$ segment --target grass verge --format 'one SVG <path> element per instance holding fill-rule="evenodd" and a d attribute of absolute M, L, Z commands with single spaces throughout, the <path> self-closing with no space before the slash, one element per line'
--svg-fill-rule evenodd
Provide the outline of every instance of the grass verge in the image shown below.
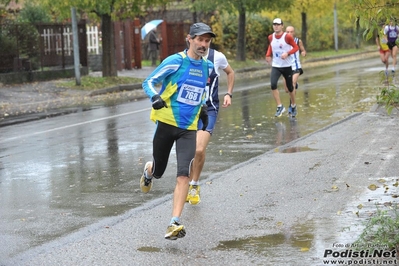
<path fill-rule="evenodd" d="M 132 84 L 139 83 L 143 81 L 143 79 L 131 77 L 101 77 L 85 76 L 81 76 L 81 85 L 76 85 L 76 80 L 74 79 L 69 80 L 65 81 L 61 81 L 56 84 L 59 86 L 65 88 L 80 90 L 94 90 L 106 88 L 115 86 L 123 84 Z"/>
<path fill-rule="evenodd" d="M 399 249 L 399 216 L 397 204 L 390 208 L 392 209 L 386 210 L 382 210 L 377 207 L 377 210 L 373 217 L 368 220 L 365 228 L 359 238 L 354 244 L 354 246 L 361 247 L 385 247 L 389 250 Z"/>

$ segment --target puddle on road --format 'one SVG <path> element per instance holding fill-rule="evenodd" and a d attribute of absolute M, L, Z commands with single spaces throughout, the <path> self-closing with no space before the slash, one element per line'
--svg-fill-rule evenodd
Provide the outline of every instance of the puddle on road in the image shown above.
<path fill-rule="evenodd" d="M 269 254 L 268 248 L 275 248 L 281 245 L 287 244 L 302 251 L 308 251 L 310 248 L 314 237 L 311 233 L 306 233 L 307 229 L 306 231 L 301 233 L 297 232 L 293 235 L 287 235 L 283 233 L 272 234 L 259 237 L 240 239 L 228 241 L 222 241 L 214 250 L 224 250 L 235 249 L 244 250 L 257 253 L 258 254 L 265 255 Z"/>
<path fill-rule="evenodd" d="M 217 247 L 213 248 L 214 251 L 228 251 L 235 250 L 252 254 L 261 261 L 264 259 L 258 257 L 260 256 L 266 258 L 269 264 L 267 265 L 282 265 L 282 263 L 288 263 L 290 260 L 295 261 L 303 261 L 303 259 L 310 260 L 314 260 L 314 256 L 309 252 L 314 244 L 316 237 L 314 233 L 315 232 L 314 227 L 315 225 L 313 221 L 310 221 L 305 224 L 298 224 L 289 229 L 282 232 L 261 236 L 225 241 L 221 241 Z M 304 264 L 311 265 L 308 262 Z"/>
<path fill-rule="evenodd" d="M 299 147 L 296 146 L 292 147 L 286 148 L 280 151 L 282 153 L 293 153 L 298 152 L 313 151 L 318 149 L 313 149 L 306 146 L 302 147 Z"/>
<path fill-rule="evenodd" d="M 146 246 L 148 247 L 141 247 L 137 249 L 138 251 L 145 252 L 153 253 L 156 252 L 160 252 L 163 250 L 160 248 L 154 247 L 150 247 Z"/>

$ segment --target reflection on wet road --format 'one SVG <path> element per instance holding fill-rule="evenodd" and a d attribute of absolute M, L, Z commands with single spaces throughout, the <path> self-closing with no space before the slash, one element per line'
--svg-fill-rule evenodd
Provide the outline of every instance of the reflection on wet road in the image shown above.
<path fill-rule="evenodd" d="M 140 191 L 139 180 L 144 163 L 151 158 L 152 136 L 155 126 L 149 119 L 149 104 L 147 100 L 108 107 L 2 128 L 0 143 L 0 178 L 1 220 L 0 236 L 9 244 L 0 248 L 0 259 L 15 255 L 30 248 L 74 231 L 105 217 L 119 215 L 152 199 L 172 193 L 175 183 L 176 158 L 173 152 L 164 178 L 155 181 L 152 191 L 144 196 Z M 379 66 L 379 60 L 364 61 L 362 68 L 355 68 L 349 64 L 335 66 L 314 70 L 306 70 L 300 81 L 297 93 L 298 115 L 296 119 L 289 119 L 286 114 L 279 118 L 274 117 L 276 105 L 271 96 L 268 80 L 248 90 L 238 82 L 231 107 L 220 111 L 217 126 L 208 149 L 207 160 L 202 177 L 202 182 L 213 173 L 222 171 L 242 162 L 271 150 L 288 153 L 304 151 L 308 147 L 297 147 L 288 151 L 283 145 L 342 119 L 354 112 L 368 111 L 375 102 L 378 83 L 378 70 L 370 71 L 364 65 Z M 290 241 L 294 244 L 306 248 L 309 236 L 303 234 L 303 240 L 287 239 L 284 235 L 266 236 L 276 241 Z M 288 107 L 289 96 L 280 89 L 282 102 Z"/>

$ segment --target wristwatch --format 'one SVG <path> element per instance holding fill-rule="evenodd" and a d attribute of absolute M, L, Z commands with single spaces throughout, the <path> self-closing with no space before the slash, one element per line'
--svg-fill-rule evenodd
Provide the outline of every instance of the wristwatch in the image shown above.
<path fill-rule="evenodd" d="M 225 96 L 227 95 L 231 98 L 232 98 L 232 94 L 230 93 L 226 93 Z"/>

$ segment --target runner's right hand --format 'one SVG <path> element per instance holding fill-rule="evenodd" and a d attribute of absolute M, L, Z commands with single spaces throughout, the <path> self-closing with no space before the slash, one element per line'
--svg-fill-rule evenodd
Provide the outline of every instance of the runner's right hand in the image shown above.
<path fill-rule="evenodd" d="M 160 109 L 164 107 L 168 108 L 168 107 L 165 101 L 157 94 L 155 95 L 151 98 L 152 103 L 152 107 L 156 110 Z"/>

